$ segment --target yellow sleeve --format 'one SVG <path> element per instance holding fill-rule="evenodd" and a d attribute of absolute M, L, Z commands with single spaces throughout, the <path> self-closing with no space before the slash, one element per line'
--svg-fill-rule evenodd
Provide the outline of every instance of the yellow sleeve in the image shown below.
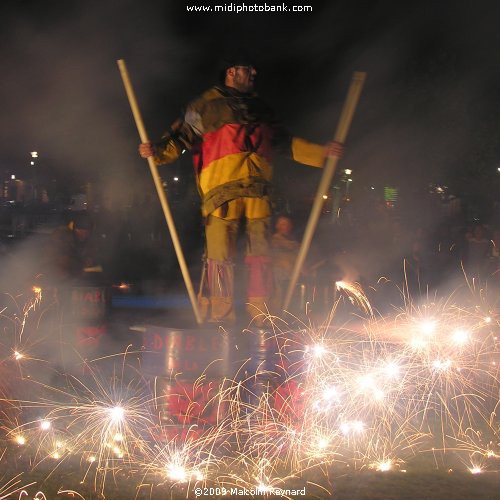
<path fill-rule="evenodd" d="M 293 137 L 291 146 L 292 152 L 292 158 L 298 162 L 307 165 L 320 168 L 323 166 L 325 155 L 325 146 L 309 142 L 303 139 L 297 137 Z"/>
<path fill-rule="evenodd" d="M 157 165 L 167 164 L 171 163 L 177 159 L 180 155 L 179 147 L 171 140 L 166 143 L 161 145 L 155 148 L 154 160 Z"/>

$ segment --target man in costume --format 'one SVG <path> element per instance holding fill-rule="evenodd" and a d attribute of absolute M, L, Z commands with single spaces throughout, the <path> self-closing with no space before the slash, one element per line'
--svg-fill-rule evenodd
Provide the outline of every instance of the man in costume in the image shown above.
<path fill-rule="evenodd" d="M 147 143 L 139 145 L 139 153 L 144 158 L 153 156 L 158 165 L 171 163 L 186 149 L 192 152 L 198 187 L 201 196 L 202 214 L 206 219 L 206 249 L 210 312 L 210 320 L 216 322 L 234 322 L 233 298 L 234 280 L 233 264 L 239 223 L 244 218 L 246 222 L 247 248 L 245 260 L 247 271 L 247 311 L 257 324 L 261 323 L 273 292 L 273 281 L 270 242 L 272 155 L 278 152 L 298 162 L 315 167 L 322 167 L 326 155 L 342 156 L 343 146 L 332 141 L 326 145 L 314 144 L 300 138 L 291 136 L 275 119 L 271 110 L 254 92 L 256 73 L 255 66 L 247 56 L 240 54 L 228 60 L 224 66 L 221 85 L 216 85 L 188 104 L 184 116 L 175 122 L 159 143 Z"/>

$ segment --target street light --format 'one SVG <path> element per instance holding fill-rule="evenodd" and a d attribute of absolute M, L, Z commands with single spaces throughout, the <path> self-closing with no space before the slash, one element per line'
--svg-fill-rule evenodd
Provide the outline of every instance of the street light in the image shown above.
<path fill-rule="evenodd" d="M 30 155 L 32 159 L 29 164 L 33 167 L 33 196 L 35 200 L 36 200 L 38 196 L 37 175 L 35 163 L 35 161 L 33 161 L 39 157 L 39 155 L 37 151 L 32 151 L 31 150 Z"/>

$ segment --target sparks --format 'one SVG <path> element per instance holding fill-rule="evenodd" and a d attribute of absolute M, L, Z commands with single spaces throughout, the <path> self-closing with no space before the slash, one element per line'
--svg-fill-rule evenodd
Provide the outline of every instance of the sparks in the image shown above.
<path fill-rule="evenodd" d="M 319 358 L 323 357 L 327 352 L 327 351 L 323 344 L 321 344 L 317 343 L 319 344 L 314 344 L 311 348 L 312 353 L 314 357 Z"/>
<path fill-rule="evenodd" d="M 325 438 L 320 438 L 318 441 L 317 445 L 318 449 L 323 450 L 325 450 L 329 445 L 329 441 Z"/>
<path fill-rule="evenodd" d="M 327 402 L 340 402 L 340 396 L 339 392 L 337 388 L 333 386 L 332 386 L 325 388 L 322 395 L 323 399 Z"/>
<path fill-rule="evenodd" d="M 434 320 L 425 320 L 421 322 L 419 326 L 419 330 L 424 334 L 428 336 L 430 336 L 434 334 L 436 330 L 437 324 L 438 323 Z"/>
<path fill-rule="evenodd" d="M 373 311 L 370 303 L 364 292 L 361 287 L 358 283 L 351 284 L 341 280 L 335 283 L 337 291 L 344 291 L 350 299 L 351 303 L 356 304 L 368 314 L 373 317 Z"/>
<path fill-rule="evenodd" d="M 376 470 L 382 472 L 386 472 L 392 469 L 393 465 L 392 461 L 390 460 L 387 460 L 379 462 L 375 465 Z"/>
<path fill-rule="evenodd" d="M 257 487 L 257 489 L 260 494 L 264 494 L 269 493 L 272 491 L 272 487 L 264 484 L 262 483 L 260 483 Z"/>
<path fill-rule="evenodd" d="M 383 367 L 383 371 L 386 376 L 390 378 L 395 378 L 399 377 L 401 368 L 399 365 L 394 362 L 388 362 L 385 363 Z"/>
<path fill-rule="evenodd" d="M 413 349 L 417 350 L 421 350 L 425 349 L 428 345 L 428 344 L 427 340 L 421 337 L 416 337 L 411 339 L 410 344 Z"/>
<path fill-rule="evenodd" d="M 109 409 L 110 416 L 113 421 L 120 421 L 124 419 L 125 411 L 123 407 L 119 406 L 115 406 L 115 407 Z"/>
<path fill-rule="evenodd" d="M 168 464 L 166 467 L 167 474 L 170 480 L 181 482 L 186 482 L 187 480 L 187 474 L 186 470 L 183 466 L 174 464 Z"/>
<path fill-rule="evenodd" d="M 470 340 L 470 335 L 468 334 L 470 333 L 465 330 L 461 329 L 458 329 L 453 332 L 452 337 L 453 342 L 458 345 L 461 346 L 465 344 Z"/>
<path fill-rule="evenodd" d="M 482 468 L 478 466 L 474 466 L 470 468 L 469 469 L 470 473 L 473 474 L 479 474 L 483 472 Z"/>
<path fill-rule="evenodd" d="M 43 420 L 40 422 L 40 426 L 41 430 L 46 431 L 48 431 L 51 427 L 51 422 L 47 420 Z"/>
<path fill-rule="evenodd" d="M 363 431 L 364 429 L 364 423 L 358 420 L 355 421 L 343 423 L 340 427 L 341 432 L 345 435 L 352 433 L 359 433 Z"/>
<path fill-rule="evenodd" d="M 451 359 L 447 359 L 443 361 L 439 359 L 437 359 L 432 363 L 432 367 L 437 371 L 445 371 L 449 369 L 452 363 Z"/>
<path fill-rule="evenodd" d="M 21 435 L 17 435 L 14 440 L 17 444 L 22 446 L 22 445 L 26 444 L 26 438 L 23 436 Z"/>

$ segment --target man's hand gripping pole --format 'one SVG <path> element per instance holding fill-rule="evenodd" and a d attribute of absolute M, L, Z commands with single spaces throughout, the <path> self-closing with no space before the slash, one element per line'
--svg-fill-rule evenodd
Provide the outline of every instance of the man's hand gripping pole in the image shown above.
<path fill-rule="evenodd" d="M 339 158 L 336 156 L 328 156 L 325 164 L 323 173 L 315 198 L 312 210 L 305 230 L 303 239 L 294 266 L 283 306 L 283 309 L 288 309 L 301 271 L 313 237 L 324 201 L 323 197 L 327 192 L 330 186 Z M 361 92 L 367 74 L 363 72 L 355 72 L 353 76 L 341 114 L 335 135 L 334 141 L 342 144 L 345 142 L 347 135 Z"/>

